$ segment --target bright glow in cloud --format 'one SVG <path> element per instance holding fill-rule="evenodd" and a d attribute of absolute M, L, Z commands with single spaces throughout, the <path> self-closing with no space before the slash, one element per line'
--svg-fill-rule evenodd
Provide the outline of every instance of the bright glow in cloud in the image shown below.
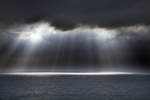
<path fill-rule="evenodd" d="M 56 33 L 56 29 L 53 27 L 52 27 L 47 23 L 35 23 L 37 24 L 26 25 L 19 27 L 15 29 L 13 29 L 9 32 L 13 33 L 18 34 L 18 36 L 19 38 L 17 39 L 27 41 L 34 43 L 42 42 L 44 39 L 44 37 L 47 37 L 49 35 L 54 34 Z"/>
<path fill-rule="evenodd" d="M 22 32 L 20 36 L 19 37 L 20 40 L 24 40 L 28 41 L 33 42 L 35 43 L 36 41 L 36 43 L 42 41 L 42 36 L 39 34 L 31 32 Z"/>
<path fill-rule="evenodd" d="M 104 40 L 116 38 L 114 37 L 117 35 L 117 31 L 115 30 L 110 30 L 102 28 L 97 28 L 93 30 L 95 31 L 93 32 L 98 33 L 96 34 L 100 37 L 99 38 Z"/>
<path fill-rule="evenodd" d="M 30 41 L 34 42 L 38 42 L 42 40 L 42 39 L 41 35 L 37 34 L 31 34 L 30 37 Z"/>

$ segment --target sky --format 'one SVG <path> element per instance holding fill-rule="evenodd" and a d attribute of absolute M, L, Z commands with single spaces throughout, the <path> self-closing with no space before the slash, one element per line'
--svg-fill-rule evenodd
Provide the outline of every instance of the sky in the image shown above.
<path fill-rule="evenodd" d="M 83 70 L 83 69 L 87 71 L 92 70 L 105 70 L 112 69 L 110 70 L 125 69 L 136 69 L 145 70 L 149 69 L 150 63 L 150 18 L 149 7 L 150 1 L 148 0 L 10 0 L 1 0 L 0 3 L 0 72 L 7 70 L 23 70 L 32 71 L 30 70 L 48 71 L 54 69 L 73 70 Z"/>

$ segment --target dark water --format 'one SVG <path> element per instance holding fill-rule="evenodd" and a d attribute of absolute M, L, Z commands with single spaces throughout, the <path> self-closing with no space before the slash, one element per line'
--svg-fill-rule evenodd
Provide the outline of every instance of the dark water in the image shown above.
<path fill-rule="evenodd" d="M 0 100 L 150 100 L 150 76 L 148 75 L 122 75 L 110 76 L 112 75 L 106 76 L 73 76 L 69 75 L 71 76 L 0 76 Z"/>

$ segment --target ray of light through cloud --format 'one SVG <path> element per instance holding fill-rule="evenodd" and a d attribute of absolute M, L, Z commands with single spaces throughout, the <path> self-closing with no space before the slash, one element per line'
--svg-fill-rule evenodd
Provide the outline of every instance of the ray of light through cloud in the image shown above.
<path fill-rule="evenodd" d="M 46 22 L 40 22 L 36 23 L 30 24 L 17 25 L 9 28 L 7 33 L 4 33 L 10 35 L 11 37 L 15 36 L 16 41 L 12 45 L 8 56 L 12 55 L 14 50 L 15 51 L 19 45 L 19 44 L 23 44 L 25 48 L 24 53 L 22 54 L 24 58 L 19 60 L 16 64 L 20 69 L 27 69 L 24 65 L 28 64 L 28 62 L 32 58 L 30 58 L 32 54 L 36 51 L 41 48 L 41 46 L 45 45 L 49 46 L 50 49 L 52 45 L 59 44 L 57 49 L 59 50 L 55 56 L 56 60 L 54 63 L 57 63 L 57 59 L 60 54 L 61 50 L 61 47 L 64 43 L 67 40 L 68 42 L 72 43 L 72 47 L 70 48 L 74 48 L 73 47 L 74 42 L 76 42 L 81 39 L 77 39 L 79 38 L 86 39 L 83 41 L 87 43 L 87 48 L 92 48 L 94 42 L 99 50 L 99 51 L 98 55 L 101 60 L 102 63 L 106 63 L 110 65 L 116 61 L 116 63 L 119 59 L 119 62 L 127 56 L 126 54 L 120 53 L 128 49 L 127 46 L 128 41 L 133 40 L 131 39 L 140 36 L 138 35 L 148 34 L 150 30 L 149 31 L 149 26 L 140 25 L 134 26 L 115 28 L 103 28 L 99 27 L 81 26 L 75 28 L 70 30 L 64 30 L 58 29 L 51 25 L 50 23 Z M 87 49 L 90 55 L 90 49 Z M 9 61 L 9 57 L 8 58 L 5 62 Z M 22 66 L 25 68 L 20 68 L 20 66 Z M 104 54 L 102 56 L 101 52 L 102 53 Z M 71 39 L 69 40 L 66 39 L 70 39 L 69 38 Z"/>

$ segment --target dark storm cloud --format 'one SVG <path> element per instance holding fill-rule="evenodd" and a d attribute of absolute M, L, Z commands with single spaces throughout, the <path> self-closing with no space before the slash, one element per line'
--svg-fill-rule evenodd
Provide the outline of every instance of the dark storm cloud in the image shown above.
<path fill-rule="evenodd" d="M 69 29 L 75 27 L 79 25 L 85 25 L 105 27 L 129 26 L 131 25 L 140 24 L 146 24 L 146 25 L 150 24 L 150 18 L 149 20 L 150 15 L 149 11 L 150 7 L 150 5 L 149 7 L 150 1 L 148 0 L 10 0 L 1 0 L 0 3 L 0 21 L 6 24 L 17 23 L 22 22 L 29 23 L 36 22 L 40 20 L 43 20 L 51 22 L 52 24 L 58 28 L 65 29 Z"/>

